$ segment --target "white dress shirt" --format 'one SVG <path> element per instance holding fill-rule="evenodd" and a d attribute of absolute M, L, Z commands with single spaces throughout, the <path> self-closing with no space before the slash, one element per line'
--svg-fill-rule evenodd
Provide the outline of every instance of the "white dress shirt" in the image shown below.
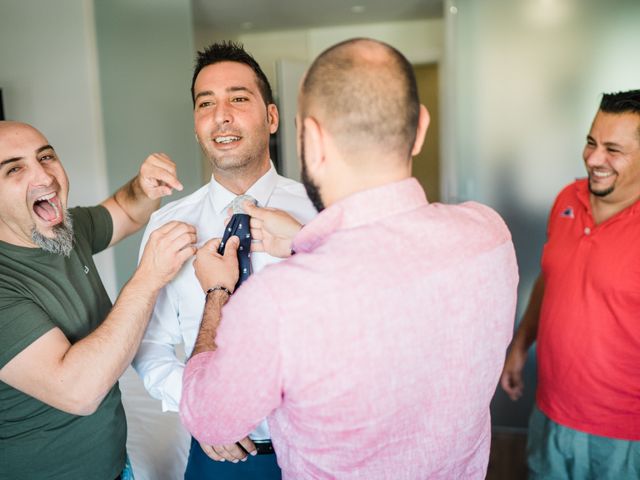
<path fill-rule="evenodd" d="M 192 261 L 188 261 L 173 280 L 159 293 L 148 327 L 133 363 L 134 367 L 142 378 L 146 389 L 153 397 L 162 400 L 162 411 L 178 411 L 181 397 L 182 381 L 185 360 L 180 358 L 175 348 L 182 343 L 187 359 L 192 353 L 204 310 L 205 296 L 195 274 Z M 141 255 L 151 232 L 169 222 L 176 220 L 191 224 L 197 229 L 198 247 L 213 237 L 223 237 L 224 221 L 228 216 L 227 210 L 236 195 L 217 183 L 212 175 L 210 183 L 202 187 L 192 194 L 165 206 L 152 215 L 145 231 L 140 248 Z M 252 185 L 246 193 L 256 199 L 259 206 L 266 206 L 285 210 L 304 225 L 317 214 L 307 195 L 302 184 L 278 175 L 272 163 L 270 170 Z M 254 272 L 280 260 L 265 253 L 251 253 L 252 268 Z M 255 440 L 269 439 L 268 428 L 264 420 L 249 437 Z M 242 358 L 238 358 L 239 368 L 253 368 L 253 365 L 242 365 Z"/>

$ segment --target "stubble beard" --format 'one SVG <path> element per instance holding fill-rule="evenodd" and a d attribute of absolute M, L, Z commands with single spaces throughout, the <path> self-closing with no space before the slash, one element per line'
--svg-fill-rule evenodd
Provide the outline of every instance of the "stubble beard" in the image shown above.
<path fill-rule="evenodd" d="M 300 140 L 301 154 L 300 152 L 301 160 L 301 179 L 310 200 L 318 212 L 320 212 L 326 208 L 320 194 L 320 189 L 310 176 L 306 166 L 306 159 L 304 139 L 304 124 L 302 130 L 302 136 Z"/>
<path fill-rule="evenodd" d="M 69 257 L 73 248 L 73 221 L 69 212 L 63 207 L 62 211 L 63 217 L 63 222 L 53 227 L 53 232 L 54 236 L 51 238 L 44 235 L 38 231 L 35 225 L 32 227 L 31 236 L 32 241 L 40 248 L 45 251 L 54 254 Z"/>

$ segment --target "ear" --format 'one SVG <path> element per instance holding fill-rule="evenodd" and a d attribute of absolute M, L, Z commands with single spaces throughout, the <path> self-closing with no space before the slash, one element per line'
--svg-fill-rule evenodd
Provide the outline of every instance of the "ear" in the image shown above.
<path fill-rule="evenodd" d="M 272 135 L 277 131 L 279 124 L 279 115 L 277 107 L 275 104 L 269 104 L 267 107 L 267 121 L 269 125 L 269 130 Z"/>
<path fill-rule="evenodd" d="M 324 133 L 320 125 L 314 117 L 306 117 L 303 121 L 303 128 L 305 156 L 306 164 L 307 168 L 312 175 L 316 174 L 320 168 L 324 165 L 326 157 L 325 153 L 326 147 L 324 143 L 325 139 Z M 299 152 L 300 159 L 302 157 L 302 152 Z"/>
<path fill-rule="evenodd" d="M 416 133 L 416 137 L 411 153 L 412 157 L 416 155 L 421 151 L 425 138 L 426 133 L 430 122 L 430 116 L 428 111 L 424 105 L 420 105 L 420 109 L 418 123 Z"/>

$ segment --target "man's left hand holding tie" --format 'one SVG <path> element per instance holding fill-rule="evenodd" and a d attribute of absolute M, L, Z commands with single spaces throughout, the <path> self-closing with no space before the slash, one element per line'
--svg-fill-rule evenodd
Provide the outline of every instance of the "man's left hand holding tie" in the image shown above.
<path fill-rule="evenodd" d="M 239 244 L 239 237 L 233 236 L 227 241 L 225 249 L 222 255 L 217 252 L 221 242 L 220 238 L 210 240 L 198 250 L 194 264 L 196 276 L 206 296 L 205 306 L 202 320 L 192 356 L 208 351 L 215 351 L 217 347 L 215 341 L 216 334 L 221 318 L 221 310 L 233 292 L 239 277 L 237 251 Z M 216 461 L 230 461 L 234 463 L 247 460 L 247 453 L 254 455 L 258 452 L 250 438 L 246 437 L 237 443 L 225 445 L 213 446 L 199 442 L 203 450 L 210 458 Z"/>

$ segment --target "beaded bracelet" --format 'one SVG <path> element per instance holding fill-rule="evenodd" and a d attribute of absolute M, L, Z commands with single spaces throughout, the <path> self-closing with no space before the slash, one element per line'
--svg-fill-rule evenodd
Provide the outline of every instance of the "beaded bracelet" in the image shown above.
<path fill-rule="evenodd" d="M 215 291 L 222 291 L 224 292 L 229 296 L 233 295 L 231 291 L 225 287 L 220 285 L 217 285 L 213 287 L 208 289 L 205 294 L 205 298 L 208 298 L 209 294 L 210 294 Z"/>

